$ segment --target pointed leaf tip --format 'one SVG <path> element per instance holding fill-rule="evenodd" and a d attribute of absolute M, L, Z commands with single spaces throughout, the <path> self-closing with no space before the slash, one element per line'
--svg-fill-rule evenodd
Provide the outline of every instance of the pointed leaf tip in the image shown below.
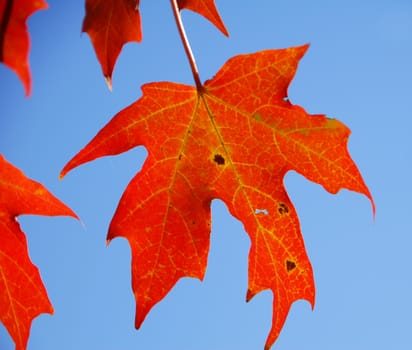
<path fill-rule="evenodd" d="M 178 0 L 178 5 L 180 10 L 186 9 L 197 13 L 202 16 L 208 20 L 226 36 L 229 37 L 229 33 L 225 26 L 223 21 L 220 16 L 215 4 L 214 0 Z"/>
<path fill-rule="evenodd" d="M 0 154 L 0 287 L 0 320 L 5 326 L 16 345 L 16 349 L 26 349 L 32 322 L 37 316 L 43 313 L 54 313 L 38 269 L 31 261 L 29 256 L 26 237 L 17 220 L 17 216 L 27 214 L 54 216 L 70 216 L 78 219 L 77 215 L 67 206 L 53 195 L 41 184 L 25 176 L 23 172 L 10 163 Z"/>
<path fill-rule="evenodd" d="M 88 34 L 92 42 L 96 54 L 101 66 L 104 77 L 111 77 L 118 58 L 124 45 L 130 42 L 142 42 L 141 20 L 139 8 L 139 0 L 107 0 L 103 1 L 99 0 L 86 0 L 86 14 L 83 23 L 82 31 Z M 188 9 L 198 13 L 215 25 L 224 35 L 230 36 L 217 10 L 213 0 L 178 0 L 179 9 Z"/>
<path fill-rule="evenodd" d="M 25 91 L 25 96 L 29 97 L 31 93 L 31 74 L 29 64 L 30 38 L 26 22 L 30 16 L 39 10 L 46 9 L 48 6 L 44 0 L 29 1 L 15 0 L 13 1 L 0 1 L 0 62 L 2 62 L 8 67 L 15 72 L 22 83 Z"/>
<path fill-rule="evenodd" d="M 106 83 L 110 92 L 112 92 L 112 78 L 109 76 L 107 76 L 105 77 Z"/>
<path fill-rule="evenodd" d="M 92 41 L 93 47 L 102 69 L 103 74 L 106 78 L 112 76 L 113 70 L 122 49 L 125 44 L 132 42 L 138 42 L 142 41 L 141 21 L 139 9 L 139 0 L 86 0 L 86 12 L 83 24 L 82 31 L 87 33 Z"/>

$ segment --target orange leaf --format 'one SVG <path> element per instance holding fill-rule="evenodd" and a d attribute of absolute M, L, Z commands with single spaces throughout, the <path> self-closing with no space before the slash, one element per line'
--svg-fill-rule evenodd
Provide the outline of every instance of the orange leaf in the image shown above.
<path fill-rule="evenodd" d="M 165 82 L 143 85 L 143 97 L 119 113 L 62 170 L 61 177 L 74 167 L 102 156 L 118 154 L 141 144 L 147 148 L 148 156 L 141 171 L 132 179 L 121 199 L 109 229 L 108 240 L 120 236 L 128 238 L 132 253 L 132 283 L 136 301 L 136 327 L 140 326 L 150 309 L 165 296 L 181 277 L 188 276 L 202 279 L 205 272 L 209 247 L 211 200 L 217 198 L 225 202 L 232 214 L 242 222 L 250 238 L 248 300 L 261 291 L 269 289 L 274 293 L 272 326 L 265 347 L 271 346 L 279 335 L 291 305 L 295 300 L 304 299 L 314 306 L 315 290 L 311 265 L 306 253 L 297 215 L 283 185 L 284 176 L 290 170 L 296 171 L 334 193 L 344 188 L 364 194 L 372 201 L 371 195 L 347 150 L 348 128 L 338 121 L 321 115 L 308 115 L 303 108 L 290 103 L 287 97 L 287 89 L 308 46 L 302 46 L 280 50 L 270 50 L 231 58 L 210 81 L 205 82 L 202 92 L 185 85 Z"/>
<path fill-rule="evenodd" d="M 31 15 L 38 10 L 47 8 L 47 3 L 43 0 L 0 0 L 0 61 L 2 62 L 16 73 L 24 85 L 26 96 L 29 96 L 31 91 L 31 78 L 28 60 L 29 52 L 29 37 L 26 22 Z"/>
<path fill-rule="evenodd" d="M 30 214 L 54 216 L 61 215 L 71 216 L 77 218 L 74 212 L 57 199 L 42 185 L 26 177 L 22 172 L 6 161 L 0 153 L 0 320 L 5 326 L 16 345 L 16 350 L 25 350 L 28 341 L 32 320 L 42 313 L 53 313 L 53 309 L 37 268 L 29 258 L 26 238 L 20 227 L 16 217 L 22 214 Z"/>
<path fill-rule="evenodd" d="M 141 28 L 141 21 L 139 11 L 139 0 L 86 0 L 86 15 L 83 24 L 82 32 L 87 32 L 91 39 L 97 56 L 102 68 L 103 74 L 111 90 L 111 76 L 117 59 L 124 44 L 135 41 L 139 43 L 142 39 Z"/>
<path fill-rule="evenodd" d="M 111 79 L 113 70 L 118 57 L 124 44 L 131 42 L 139 42 L 142 40 L 141 21 L 139 10 L 140 0 L 86 0 L 86 15 L 83 24 L 83 32 L 87 32 L 91 39 L 97 56 L 102 68 L 103 74 L 110 89 L 112 85 Z M 180 0 L 178 3 L 180 9 L 189 9 L 198 13 L 210 21 L 227 36 L 228 34 L 212 0 Z"/>
<path fill-rule="evenodd" d="M 178 0 L 178 5 L 180 9 L 187 9 L 196 12 L 201 15 L 207 19 L 217 27 L 224 35 L 229 36 L 229 34 L 217 10 L 215 5 L 214 0 Z"/>

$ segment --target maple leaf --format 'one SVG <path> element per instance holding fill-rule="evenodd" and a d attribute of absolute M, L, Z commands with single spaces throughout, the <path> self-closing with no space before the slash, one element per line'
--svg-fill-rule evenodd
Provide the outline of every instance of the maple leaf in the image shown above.
<path fill-rule="evenodd" d="M 340 121 L 320 115 L 310 115 L 302 108 L 291 103 L 287 97 L 287 89 L 308 46 L 265 51 L 233 57 L 223 66 L 214 78 L 206 82 L 201 89 L 169 82 L 145 84 L 142 88 L 142 97 L 116 115 L 62 170 L 61 176 L 81 164 L 106 155 L 115 155 L 141 145 L 147 148 L 148 156 L 141 170 L 131 181 L 123 194 L 110 225 L 107 237 L 108 241 L 119 236 L 127 238 L 132 250 L 132 284 L 136 301 L 136 329 L 140 326 L 150 309 L 165 296 L 180 278 L 185 276 L 203 279 L 206 268 L 211 226 L 210 211 L 211 200 L 220 199 L 226 203 L 231 214 L 242 222 L 251 240 L 249 259 L 247 301 L 262 290 L 270 289 L 274 293 L 272 326 L 266 344 L 267 350 L 273 344 L 280 332 L 292 303 L 296 300 L 304 299 L 314 306 L 315 292 L 312 268 L 306 253 L 297 215 L 284 187 L 283 180 L 287 171 L 294 170 L 334 194 L 344 188 L 364 194 L 373 202 L 371 195 L 347 150 L 347 142 L 350 132 Z"/>
<path fill-rule="evenodd" d="M 28 60 L 29 50 L 29 37 L 26 22 L 31 15 L 38 10 L 47 8 L 47 3 L 43 0 L 0 0 L 0 62 L 2 62 L 16 73 L 24 85 L 26 96 L 29 96 L 31 91 L 31 77 Z"/>
<path fill-rule="evenodd" d="M 139 9 L 140 0 L 86 0 L 86 13 L 83 25 L 82 31 L 87 33 L 91 39 L 97 56 L 102 68 L 103 74 L 110 89 L 112 85 L 111 79 L 113 70 L 118 57 L 124 45 L 130 42 L 139 42 L 142 40 L 141 19 Z M 213 0 L 178 0 L 179 9 L 188 9 L 198 13 L 203 16 L 215 25 L 223 34 L 229 35 L 218 13 Z"/>
<path fill-rule="evenodd" d="M 178 5 L 179 9 L 187 9 L 197 13 L 201 15 L 207 19 L 217 27 L 225 36 L 230 36 L 217 10 L 213 0 L 177 0 Z"/>
<path fill-rule="evenodd" d="M 29 214 L 55 216 L 62 215 L 78 218 L 75 213 L 51 194 L 44 186 L 26 177 L 21 171 L 5 160 L 0 153 L 0 320 L 5 326 L 16 345 L 16 350 L 26 350 L 32 320 L 42 313 L 53 314 L 53 309 L 42 281 L 37 267 L 32 263 L 29 257 L 26 238 L 20 227 L 16 217 L 22 214 Z"/>

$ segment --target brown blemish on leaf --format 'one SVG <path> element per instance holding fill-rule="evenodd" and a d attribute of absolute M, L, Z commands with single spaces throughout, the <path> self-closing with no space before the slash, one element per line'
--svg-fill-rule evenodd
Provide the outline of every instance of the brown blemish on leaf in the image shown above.
<path fill-rule="evenodd" d="M 282 215 L 289 214 L 289 210 L 290 211 L 288 206 L 284 203 L 279 203 L 278 206 L 278 211 L 280 215 Z"/>
<path fill-rule="evenodd" d="M 219 165 L 223 165 L 225 164 L 225 160 L 223 156 L 219 154 L 215 154 L 213 160 L 213 161 Z"/>
<path fill-rule="evenodd" d="M 296 268 L 296 263 L 292 261 L 288 260 L 286 260 L 286 268 L 288 272 L 290 272 Z"/>

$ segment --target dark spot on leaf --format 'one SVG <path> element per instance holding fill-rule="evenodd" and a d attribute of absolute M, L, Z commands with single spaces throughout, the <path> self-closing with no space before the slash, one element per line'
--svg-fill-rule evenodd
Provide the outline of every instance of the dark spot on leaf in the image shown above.
<path fill-rule="evenodd" d="M 215 162 L 219 165 L 223 165 L 225 164 L 225 160 L 223 156 L 219 154 L 215 154 L 214 159 L 213 158 L 214 162 Z"/>
<path fill-rule="evenodd" d="M 178 157 L 179 161 L 180 160 L 182 159 L 182 155 L 181 153 Z"/>
<path fill-rule="evenodd" d="M 280 215 L 284 215 L 289 213 L 289 207 L 284 203 L 279 203 L 278 206 L 278 211 Z"/>
<path fill-rule="evenodd" d="M 288 260 L 286 260 L 286 268 L 288 272 L 289 272 L 296 268 L 296 263 L 292 261 Z"/>
<path fill-rule="evenodd" d="M 263 119 L 261 115 L 257 113 L 253 115 L 253 118 L 256 120 L 261 122 Z"/>

